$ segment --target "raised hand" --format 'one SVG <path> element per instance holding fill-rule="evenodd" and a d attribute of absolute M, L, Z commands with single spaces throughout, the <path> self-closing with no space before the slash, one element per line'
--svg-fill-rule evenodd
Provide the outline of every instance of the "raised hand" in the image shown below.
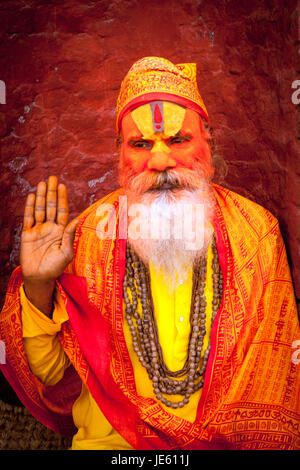
<path fill-rule="evenodd" d="M 55 281 L 63 272 L 73 257 L 73 242 L 78 221 L 76 218 L 68 224 L 68 206 L 67 193 L 65 185 L 59 184 L 55 176 L 50 176 L 47 184 L 43 182 L 38 183 L 36 194 L 29 194 L 26 201 L 24 215 L 23 230 L 21 236 L 21 243 L 20 260 L 25 292 L 30 301 L 38 308 L 49 316 L 52 309 L 52 297 Z"/>

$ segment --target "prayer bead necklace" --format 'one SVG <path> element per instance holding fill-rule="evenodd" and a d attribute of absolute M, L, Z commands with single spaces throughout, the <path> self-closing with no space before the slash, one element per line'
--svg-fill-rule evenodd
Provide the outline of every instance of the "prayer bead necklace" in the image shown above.
<path fill-rule="evenodd" d="M 133 347 L 143 367 L 145 367 L 152 382 L 156 398 L 169 407 L 174 408 L 182 407 L 188 403 L 191 395 L 202 387 L 210 350 L 210 337 L 206 349 L 202 355 L 203 344 L 206 331 L 206 299 L 204 294 L 206 275 L 207 255 L 202 257 L 195 263 L 193 271 L 193 283 L 190 316 L 190 334 L 186 361 L 182 369 L 175 371 L 171 371 L 164 362 L 162 349 L 159 342 L 158 331 L 155 319 L 153 303 L 151 292 L 149 270 L 127 243 L 125 274 L 123 284 L 126 318 L 131 332 Z M 219 263 L 216 244 L 214 235 L 212 246 L 213 258 L 212 263 L 213 275 L 212 324 L 222 299 L 223 279 Z M 161 394 L 170 395 L 182 395 L 183 399 L 174 403 L 166 398 Z M 137 309 L 139 299 L 143 310 L 141 316 Z M 131 295 L 128 295 L 128 287 Z"/>

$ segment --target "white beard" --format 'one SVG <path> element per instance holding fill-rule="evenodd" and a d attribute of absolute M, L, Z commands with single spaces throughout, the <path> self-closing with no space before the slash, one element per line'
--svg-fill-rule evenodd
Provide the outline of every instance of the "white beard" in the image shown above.
<path fill-rule="evenodd" d="M 209 182 L 203 180 L 201 188 L 193 189 L 183 189 L 148 191 L 139 195 L 129 190 L 126 191 L 128 207 L 128 242 L 133 249 L 146 265 L 150 263 L 158 270 L 162 272 L 172 291 L 176 286 L 178 279 L 185 281 L 195 261 L 205 254 L 213 233 L 212 221 L 214 206 L 214 200 Z M 140 203 L 144 206 L 134 206 Z"/>

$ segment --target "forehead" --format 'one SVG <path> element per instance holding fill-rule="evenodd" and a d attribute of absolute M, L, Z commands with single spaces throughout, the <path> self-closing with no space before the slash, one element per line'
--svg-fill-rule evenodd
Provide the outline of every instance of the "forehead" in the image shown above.
<path fill-rule="evenodd" d="M 183 107 L 173 103 L 165 101 L 156 101 L 143 105 L 135 109 L 130 113 L 137 127 L 145 138 L 149 137 L 155 133 L 163 133 L 170 136 L 176 134 L 181 129 L 185 115 L 186 109 Z"/>
<path fill-rule="evenodd" d="M 198 130 L 200 130 L 198 114 L 192 110 L 168 101 L 155 101 L 138 107 L 126 115 L 122 120 L 121 124 L 123 136 L 131 134 L 131 137 L 137 137 L 150 138 L 155 134 L 162 134 L 167 137 L 175 136 L 180 131 L 195 133 Z"/>

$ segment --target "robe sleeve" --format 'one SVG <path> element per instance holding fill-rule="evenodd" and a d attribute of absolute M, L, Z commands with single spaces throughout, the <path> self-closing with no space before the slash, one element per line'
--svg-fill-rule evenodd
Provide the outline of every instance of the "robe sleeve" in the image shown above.
<path fill-rule="evenodd" d="M 54 385 L 59 382 L 62 378 L 66 369 L 70 364 L 70 362 L 65 353 L 58 339 L 57 334 L 61 329 L 62 323 L 68 320 L 68 315 L 64 306 L 64 303 L 58 290 L 55 291 L 53 319 L 49 318 L 36 308 L 28 299 L 25 294 L 23 286 L 20 287 L 20 295 L 22 322 L 23 341 L 25 351 L 31 371 L 45 386 Z"/>

